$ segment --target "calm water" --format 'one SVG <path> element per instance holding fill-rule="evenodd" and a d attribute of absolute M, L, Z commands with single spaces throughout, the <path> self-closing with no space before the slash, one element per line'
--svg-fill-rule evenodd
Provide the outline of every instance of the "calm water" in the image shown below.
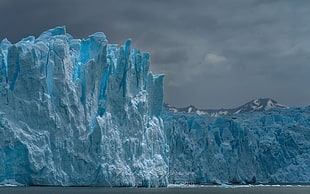
<path fill-rule="evenodd" d="M 204 193 L 225 194 L 310 194 L 310 186 L 266 186 L 244 187 L 235 186 L 232 188 L 224 188 L 217 186 L 201 187 L 185 187 L 153 188 L 117 188 L 95 187 L 0 187 L 0 193 L 3 194 L 52 194 L 56 193 L 71 194 L 88 194 L 92 193 L 109 194 L 133 193 L 142 194 L 153 194 L 157 193 L 164 194 L 200 194 Z"/>

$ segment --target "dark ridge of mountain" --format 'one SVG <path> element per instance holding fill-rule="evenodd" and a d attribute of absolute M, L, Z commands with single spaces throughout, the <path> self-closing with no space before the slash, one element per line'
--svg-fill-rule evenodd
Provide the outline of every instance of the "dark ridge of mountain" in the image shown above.
<path fill-rule="evenodd" d="M 255 99 L 248 102 L 243 105 L 236 108 L 228 109 L 199 109 L 192 105 L 182 108 L 178 108 L 165 103 L 164 106 L 166 108 L 172 112 L 176 112 L 174 113 L 180 112 L 193 113 L 197 113 L 198 115 L 202 115 L 207 114 L 211 116 L 217 117 L 218 116 L 231 115 L 240 113 L 253 112 L 260 112 L 265 111 L 272 108 L 289 108 L 288 106 L 279 104 L 275 100 L 268 98 L 258 98 L 260 99 Z"/>

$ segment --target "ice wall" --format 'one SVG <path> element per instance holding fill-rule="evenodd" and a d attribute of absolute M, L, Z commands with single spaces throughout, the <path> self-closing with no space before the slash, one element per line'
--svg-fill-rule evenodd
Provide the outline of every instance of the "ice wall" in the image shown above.
<path fill-rule="evenodd" d="M 310 106 L 305 108 L 273 109 L 262 112 L 237 114 L 232 116 L 218 118 L 205 115 L 199 116 L 194 113 L 173 113 L 166 110 L 163 117 L 165 119 L 165 128 L 167 137 L 174 137 L 167 140 L 170 148 L 169 161 L 169 182 L 174 183 L 266 183 L 310 183 Z"/>
<path fill-rule="evenodd" d="M 63 26 L 43 32 L 38 38 L 28 37 L 15 44 L 11 44 L 7 39 L 3 40 L 0 45 L 0 183 L 10 182 L 31 185 L 89 185 L 112 186 L 167 186 L 168 165 L 166 137 L 163 130 L 163 122 L 160 116 L 162 107 L 163 93 L 162 83 L 163 75 L 152 75 L 149 71 L 150 62 L 148 53 L 143 53 L 136 49 L 131 49 L 131 40 L 127 40 L 125 44 L 121 46 L 109 44 L 103 33 L 95 33 L 85 40 L 75 39 L 65 31 Z"/>
<path fill-rule="evenodd" d="M 162 111 L 163 101 L 163 75 L 153 75 L 149 71 L 150 55 L 131 48 L 131 40 L 127 40 L 123 46 L 108 44 L 104 33 L 95 33 L 85 40 L 74 39 L 71 35 L 67 34 L 63 26 L 43 32 L 38 38 L 28 37 L 13 45 L 5 38 L 0 44 L 0 184 L 52 185 L 79 186 L 165 186 L 169 183 L 310 183 L 310 107 L 285 109 L 277 108 L 261 112 L 236 114 L 217 118 L 193 113 L 173 113 L 166 110 Z"/>

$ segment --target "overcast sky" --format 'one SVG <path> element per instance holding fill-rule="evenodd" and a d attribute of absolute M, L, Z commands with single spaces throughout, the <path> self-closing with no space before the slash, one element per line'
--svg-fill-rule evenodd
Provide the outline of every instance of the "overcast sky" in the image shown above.
<path fill-rule="evenodd" d="M 11 42 L 15 43 L 24 37 L 31 35 L 37 36 L 42 32 L 50 28 L 66 25 L 68 32 L 76 38 L 86 38 L 91 34 L 98 31 L 105 32 L 110 43 L 123 43 L 127 38 L 132 38 L 134 47 L 151 54 L 151 70 L 155 73 L 165 73 L 165 101 L 173 106 L 183 107 L 191 104 L 201 108 L 228 108 L 235 107 L 253 99 L 261 97 L 269 97 L 289 106 L 303 106 L 310 105 L 310 1 L 304 0 L 138 0 L 0 0 L 0 39 L 7 37 Z"/>

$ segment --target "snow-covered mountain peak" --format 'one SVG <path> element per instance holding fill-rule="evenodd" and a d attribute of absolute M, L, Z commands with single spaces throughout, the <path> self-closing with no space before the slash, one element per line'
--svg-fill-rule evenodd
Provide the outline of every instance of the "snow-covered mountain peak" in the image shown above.
<path fill-rule="evenodd" d="M 270 98 L 260 98 L 251 101 L 235 109 L 238 109 L 234 112 L 237 113 L 251 112 L 264 111 L 273 108 L 288 108 L 287 106 L 279 104 L 274 100 Z"/>
<path fill-rule="evenodd" d="M 274 100 L 270 98 L 259 98 L 250 101 L 236 108 L 228 109 L 201 109 L 194 107 L 196 106 L 191 105 L 187 107 L 181 108 L 177 108 L 172 106 L 168 104 L 163 105 L 172 112 L 176 113 L 177 112 L 193 113 L 197 113 L 199 115 L 208 114 L 211 116 L 215 116 L 215 117 L 219 116 L 236 114 L 240 113 L 253 112 L 258 112 L 265 111 L 272 108 L 289 108 L 288 106 L 282 105 L 278 103 Z"/>

